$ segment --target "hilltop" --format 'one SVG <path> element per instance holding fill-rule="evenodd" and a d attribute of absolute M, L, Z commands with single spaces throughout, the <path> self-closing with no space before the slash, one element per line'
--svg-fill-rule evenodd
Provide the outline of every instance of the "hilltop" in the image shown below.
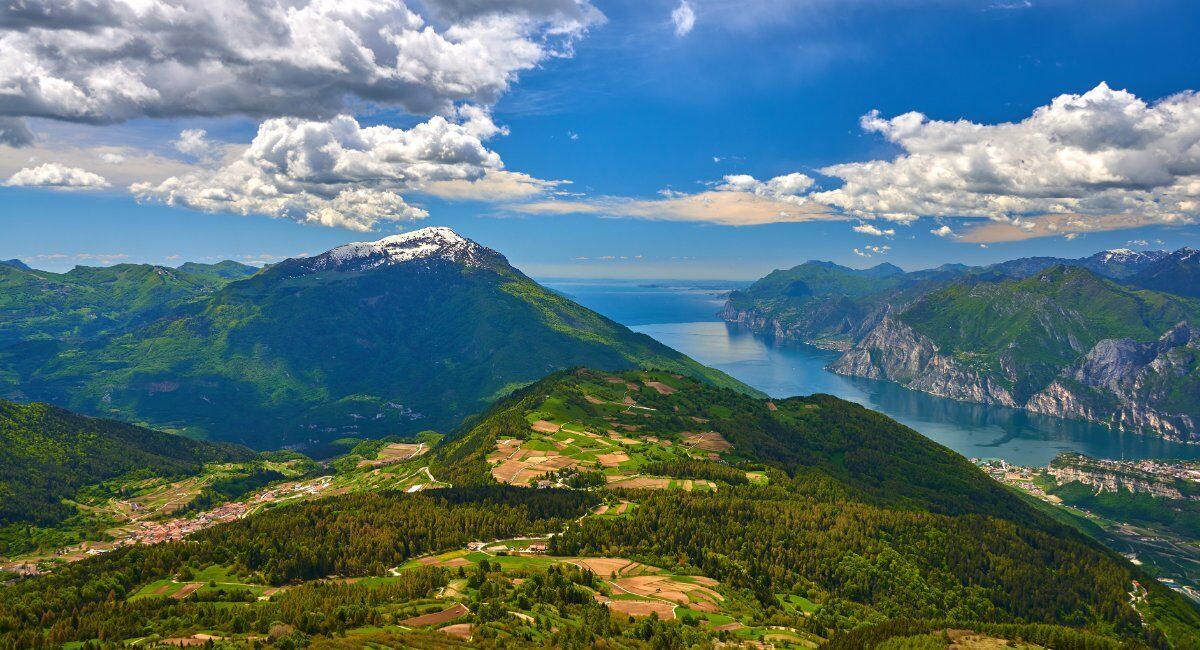
<path fill-rule="evenodd" d="M 557 369 L 579 364 L 612 369 L 659 368 L 750 391 L 734 380 L 538 285 L 508 263 L 504 256 L 444 228 L 427 228 L 375 241 L 349 244 L 313 257 L 289 259 L 243 279 L 228 280 L 228 274 L 132 269 L 104 270 L 119 279 L 139 273 L 160 279 L 139 285 L 139 310 L 120 309 L 130 317 L 87 328 L 88 337 L 65 336 L 61 326 L 31 319 L 0 352 L 0 390 L 12 397 L 50 401 L 82 412 L 152 424 L 199 437 L 240 442 L 258 448 L 318 446 L 344 436 L 367 437 L 453 427 L 463 416 L 484 410 L 490 401 Z M 93 309 L 88 302 L 97 289 L 79 290 L 78 311 Z M 173 290 L 207 280 L 212 291 Z"/>

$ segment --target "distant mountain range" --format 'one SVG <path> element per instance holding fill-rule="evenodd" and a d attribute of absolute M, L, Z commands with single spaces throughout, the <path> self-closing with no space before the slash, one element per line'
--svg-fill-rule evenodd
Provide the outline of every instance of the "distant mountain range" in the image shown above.
<path fill-rule="evenodd" d="M 144 265 L 76 269 L 63 275 L 0 266 L 0 398 L 49 401 L 83 412 L 154 425 L 212 439 L 236 441 L 260 448 L 321 443 L 347 436 L 378 436 L 454 426 L 466 415 L 482 411 L 490 401 L 555 370 L 580 364 L 609 369 L 658 367 L 749 392 L 749 387 L 538 285 L 509 264 L 502 255 L 443 228 L 428 228 L 371 242 L 348 244 L 314 257 L 291 259 L 260 271 L 230 262 L 214 265 L 187 264 L 176 269 Z"/>
<path fill-rule="evenodd" d="M 919 390 L 959 400 L 999 404 L 1064 417 L 1092 420 L 1123 430 L 1155 434 L 1177 440 L 1200 441 L 1200 302 L 1200 252 L 1186 248 L 1173 252 L 1104 251 L 1082 259 L 1024 258 L 984 267 L 952 265 L 908 273 L 889 263 L 859 271 L 824 262 L 811 262 L 769 274 L 745 290 L 732 293 L 722 314 L 726 320 L 744 323 L 753 330 L 843 351 L 830 368 L 839 373 L 894 381 Z"/>

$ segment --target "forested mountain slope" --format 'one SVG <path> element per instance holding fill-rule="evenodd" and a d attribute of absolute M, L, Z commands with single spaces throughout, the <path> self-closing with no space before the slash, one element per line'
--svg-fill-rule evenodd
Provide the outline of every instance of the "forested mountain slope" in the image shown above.
<path fill-rule="evenodd" d="M 688 647 L 716 641 L 871 647 L 887 639 L 969 632 L 997 646 L 1010 640 L 1056 648 L 1197 648 L 1198 610 L 1121 558 L 1034 510 L 961 457 L 879 414 L 825 395 L 767 402 L 669 373 L 632 371 L 614 374 L 580 369 L 556 374 L 505 399 L 425 457 L 394 466 L 395 475 L 424 471 L 456 487 L 428 492 L 344 495 L 275 509 L 199 533 L 186 542 L 127 548 L 0 589 L 0 642 L 29 646 L 92 639 L 186 639 L 199 630 L 234 643 L 336 647 L 342 633 L 357 643 L 426 647 L 450 644 L 521 647 Z M 222 576 L 216 584 L 169 596 L 198 575 Z"/>
<path fill-rule="evenodd" d="M 204 463 L 246 460 L 256 456 L 251 450 L 234 445 L 202 442 L 109 420 L 84 417 L 47 404 L 17 404 L 0 400 L 0 526 L 16 522 L 53 523 L 72 513 L 72 509 L 61 503 L 61 499 L 70 497 L 76 489 L 135 471 L 151 476 L 194 474 L 200 471 Z"/>
<path fill-rule="evenodd" d="M 510 266 L 503 256 L 443 228 L 429 228 L 373 242 L 346 245 L 315 257 L 289 260 L 166 311 L 155 319 L 84 341 L 58 340 L 28 341 L 0 350 L 0 378 L 9 394 L 61 404 L 82 412 L 150 423 L 214 439 L 232 440 L 260 448 L 315 444 L 345 436 L 377 436 L 451 427 L 467 414 L 482 411 L 491 400 L 554 370 L 578 364 L 615 369 L 659 367 L 750 391 L 735 380 L 546 289 Z"/>

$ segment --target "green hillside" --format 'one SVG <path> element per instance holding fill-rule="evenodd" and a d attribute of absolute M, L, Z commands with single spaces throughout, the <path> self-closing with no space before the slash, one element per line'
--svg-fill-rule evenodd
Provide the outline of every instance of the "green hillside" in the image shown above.
<path fill-rule="evenodd" d="M 564 366 L 585 365 L 609 369 L 660 368 L 698 377 L 719 385 L 751 390 L 726 376 L 544 288 L 509 265 L 499 254 L 462 239 L 462 255 L 470 255 L 470 264 L 434 256 L 400 263 L 379 263 L 378 256 L 339 262 L 333 254 L 284 262 L 176 308 L 148 323 L 85 342 L 43 342 L 0 350 L 0 377 L 29 398 L 61 404 L 75 410 L 174 429 L 199 437 L 234 441 L 260 448 L 316 444 L 346 436 L 378 436 L 452 427 L 465 415 L 482 411 L 490 401 Z"/>
<path fill-rule="evenodd" d="M 902 320 L 935 342 L 942 350 L 1006 383 L 1019 403 L 1046 386 L 1057 374 L 1088 352 L 1099 340 L 1128 338 L 1140 342 L 1152 342 L 1181 321 L 1200 322 L 1200 305 L 1178 296 L 1129 288 L 1098 276 L 1086 269 L 1057 266 L 1025 279 L 996 282 L 960 283 L 924 296 L 901 314 Z"/>
<path fill-rule="evenodd" d="M 62 274 L 0 264 L 0 349 L 25 341 L 69 340 L 79 341 L 149 321 L 160 316 L 170 308 L 210 293 L 239 275 L 233 266 L 251 269 L 228 261 L 219 265 L 194 265 L 188 270 L 140 264 L 123 264 L 107 267 L 79 267 Z"/>
<path fill-rule="evenodd" d="M 54 523 L 73 513 L 73 509 L 60 501 L 71 497 L 77 489 L 133 472 L 151 476 L 167 476 L 199 473 L 205 463 L 247 460 L 256 456 L 250 450 L 232 445 L 200 442 L 109 420 L 88 418 L 45 404 L 22 405 L 0 400 L 0 526 L 17 522 Z"/>
<path fill-rule="evenodd" d="M 420 471 L 453 488 L 348 494 L 275 508 L 192 535 L 187 542 L 124 548 L 0 589 L 0 644 L 24 646 L 89 640 L 188 639 L 201 632 L 237 646 L 254 638 L 273 647 L 440 647 L 444 646 L 678 648 L 761 641 L 798 647 L 933 647 L 946 630 L 978 640 L 978 647 L 1129 648 L 1195 648 L 1200 611 L 1095 542 L 1045 516 L 953 452 L 878 414 L 826 395 L 767 402 L 666 372 L 576 370 L 561 372 L 517 392 L 424 456 L 389 466 L 396 476 Z M 385 471 L 359 467 L 351 476 Z"/>

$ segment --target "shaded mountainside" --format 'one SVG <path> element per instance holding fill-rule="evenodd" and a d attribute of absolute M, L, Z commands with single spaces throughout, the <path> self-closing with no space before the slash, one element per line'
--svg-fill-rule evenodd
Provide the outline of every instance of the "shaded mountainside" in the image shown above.
<path fill-rule="evenodd" d="M 7 375 L 8 391 L 79 410 L 184 430 L 200 436 L 240 442 L 260 448 L 319 443 L 346 436 L 377 436 L 451 427 L 465 415 L 483 410 L 491 400 L 559 368 L 582 364 L 611 369 L 650 367 L 666 369 L 749 390 L 734 380 L 542 287 L 509 265 L 503 256 L 445 229 L 426 229 L 373 242 L 347 245 L 315 257 L 289 260 L 177 307 L 151 321 L 86 341 L 26 341 L 0 351 L 0 377 Z"/>
<path fill-rule="evenodd" d="M 1180 440 L 1200 439 L 1200 363 L 1200 339 L 1192 334 L 1200 320 L 1200 304 L 1188 297 L 1195 288 L 1187 273 L 1200 260 L 1189 248 L 1172 254 L 1107 251 L 1079 260 L 1028 258 L 981 268 L 951 267 L 882 276 L 870 284 L 865 273 L 812 262 L 786 272 L 776 271 L 745 291 L 732 294 L 723 314 L 726 320 L 742 322 L 757 331 L 844 350 L 830 368 L 836 372 L 899 382 L 909 387 L 954 399 L 1025 408 L 1052 415 L 1090 420 L 1127 430 L 1156 434 Z M 836 275 L 837 282 L 823 282 L 821 291 L 789 293 L 790 281 L 804 284 L 816 267 Z"/>
<path fill-rule="evenodd" d="M 74 512 L 60 501 L 70 497 L 76 489 L 136 471 L 152 476 L 171 476 L 198 473 L 204 463 L 240 461 L 256 457 L 251 450 L 236 445 L 202 442 L 109 420 L 85 417 L 47 404 L 17 404 L 0 400 L 0 525 L 19 522 L 53 523 Z"/>
<path fill-rule="evenodd" d="M 669 373 L 575 369 L 554 374 L 505 398 L 422 458 L 396 466 L 396 472 L 427 471 L 456 487 L 428 492 L 348 494 L 276 508 L 193 535 L 187 542 L 124 548 L 0 589 L 0 643 L 26 647 L 92 639 L 181 638 L 201 629 L 239 643 L 254 635 L 265 645 L 331 647 L 352 638 L 386 647 L 442 647 L 458 633 L 474 646 L 660 648 L 707 647 L 718 641 L 854 647 L 865 631 L 879 640 L 942 631 L 977 631 L 997 647 L 1012 639 L 1058 648 L 1197 648 L 1198 610 L 1120 557 L 1050 519 L 956 454 L 876 412 L 826 395 L 765 401 Z M 202 575 L 226 575 L 226 591 L 201 584 L 190 597 L 167 597 L 173 587 Z M 534 490 L 505 470 L 513 463 L 542 467 L 531 477 L 552 485 Z M 409 617 L 453 611 L 440 619 Z"/>
<path fill-rule="evenodd" d="M 1190 248 L 1184 248 L 1144 268 L 1129 280 L 1136 286 L 1194 297 L 1200 297 L 1200 251 Z"/>

